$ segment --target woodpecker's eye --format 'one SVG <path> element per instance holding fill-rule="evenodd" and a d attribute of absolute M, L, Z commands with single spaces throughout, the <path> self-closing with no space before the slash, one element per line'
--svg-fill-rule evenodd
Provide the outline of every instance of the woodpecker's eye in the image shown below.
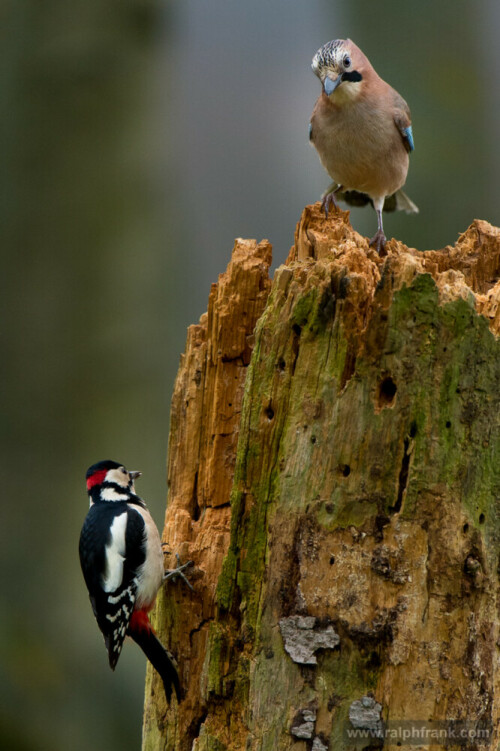
<path fill-rule="evenodd" d="M 349 68 L 351 65 L 351 59 L 349 55 L 345 55 L 343 59 L 343 64 L 344 68 Z"/>
<path fill-rule="evenodd" d="M 126 475 L 127 474 L 127 470 L 123 467 L 121 467 L 120 470 L 122 473 Z"/>

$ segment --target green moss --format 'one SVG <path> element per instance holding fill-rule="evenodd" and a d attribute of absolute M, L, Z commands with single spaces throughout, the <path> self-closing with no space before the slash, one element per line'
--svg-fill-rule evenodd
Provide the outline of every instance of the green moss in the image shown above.
<path fill-rule="evenodd" d="M 344 731 L 349 725 L 349 708 L 352 702 L 360 699 L 369 692 L 375 693 L 379 676 L 379 669 L 371 666 L 372 662 L 371 655 L 376 652 L 376 648 L 362 655 L 356 648 L 348 648 L 338 652 L 326 653 L 320 660 L 319 668 L 322 678 L 321 691 L 325 698 L 335 696 L 337 704 L 332 714 L 332 728 L 330 736 L 330 749 L 345 749 Z"/>
<path fill-rule="evenodd" d="M 227 746 L 223 743 L 217 738 L 213 736 L 208 733 L 202 728 L 198 742 L 197 747 L 198 751 L 227 751 Z"/>
<path fill-rule="evenodd" d="M 240 564 L 240 569 L 237 576 L 237 581 L 244 610 L 244 624 L 246 629 L 254 632 L 258 617 L 261 591 L 261 587 L 264 577 L 265 556 L 267 545 L 267 506 L 265 501 L 260 500 L 257 494 L 254 506 L 245 525 L 247 532 L 244 543 L 244 552 Z"/>
<path fill-rule="evenodd" d="M 319 664 L 321 673 L 332 677 L 332 687 L 336 693 L 344 697 L 349 703 L 359 697 L 360 692 L 375 691 L 379 675 L 378 668 L 372 667 L 371 652 L 377 653 L 376 644 L 373 650 L 363 650 L 363 654 L 353 645 L 348 647 L 344 647 L 341 651 L 336 650 L 325 652 L 324 656 L 320 658 Z"/>
<path fill-rule="evenodd" d="M 266 566 L 273 553 L 270 544 L 286 545 L 291 557 L 300 541 L 271 539 L 274 514 L 303 516 L 328 531 L 353 526 L 371 533 L 376 514 L 394 515 L 398 499 L 400 518 L 416 518 L 432 492 L 462 506 L 472 521 L 486 536 L 500 536 L 499 521 L 492 506 L 500 493 L 500 440 L 497 415 L 490 412 L 500 379 L 498 343 L 471 306 L 471 300 L 439 305 L 437 286 L 427 273 L 394 293 L 390 307 L 377 310 L 358 349 L 348 341 L 329 283 L 297 293 L 290 315 L 290 301 L 282 294 L 272 296 L 256 330 L 256 344 L 247 375 L 232 497 L 231 544 L 217 585 L 218 621 L 211 625 L 204 674 L 207 693 L 214 702 L 233 700 L 265 720 L 267 740 L 259 738 L 258 749 L 278 749 L 289 743 L 290 706 L 303 706 L 314 698 L 336 696 L 330 748 L 341 748 L 350 704 L 378 687 L 381 645 L 344 641 L 339 651 L 321 653 L 318 666 L 306 674 L 284 655 L 276 620 L 282 605 L 268 596 Z M 393 404 L 380 402 L 380 385 L 389 373 L 398 389 Z M 230 645 L 225 628 L 228 610 L 236 621 L 243 650 Z M 270 709 L 277 680 L 287 703 Z M 264 411 L 272 403 L 273 415 L 267 420 Z"/>
<path fill-rule="evenodd" d="M 364 502 L 357 497 L 346 497 L 339 488 L 332 497 L 331 501 L 324 502 L 320 504 L 317 517 L 318 523 L 324 528 L 330 531 L 339 528 L 345 528 L 352 526 L 358 528 L 362 528 L 367 522 L 371 522 L 378 513 L 379 509 L 376 503 Z"/>
<path fill-rule="evenodd" d="M 307 292 L 298 298 L 293 308 L 291 318 L 291 323 L 294 325 L 298 325 L 301 327 L 305 326 L 310 318 L 317 299 L 317 289 L 312 289 Z"/>
<path fill-rule="evenodd" d="M 394 319 L 403 318 L 416 318 L 415 322 L 419 325 L 423 324 L 430 325 L 435 318 L 438 305 L 438 290 L 435 282 L 433 278 L 430 274 L 418 274 L 415 278 L 411 285 L 405 285 L 399 290 L 395 292 L 390 310 L 390 314 Z"/>
<path fill-rule="evenodd" d="M 465 300 L 461 298 L 450 302 L 445 305 L 440 307 L 439 312 L 443 325 L 451 332 L 451 341 L 456 343 L 463 337 L 468 335 L 470 327 L 474 327 L 482 322 L 488 328 L 487 321 L 483 318 L 478 316 L 475 310 L 474 303 L 474 298 L 472 294 Z"/>
<path fill-rule="evenodd" d="M 228 670 L 230 650 L 229 649 L 229 641 L 225 627 L 220 622 L 212 621 L 209 628 L 207 651 L 205 660 L 203 681 L 205 685 L 205 695 L 207 699 L 210 697 L 224 697 L 224 683 L 223 678 L 227 674 Z"/>
<path fill-rule="evenodd" d="M 223 562 L 222 570 L 217 582 L 216 593 L 216 601 L 218 606 L 223 610 L 228 611 L 230 608 L 234 593 L 235 582 L 238 562 L 236 551 L 230 548 Z"/>
<path fill-rule="evenodd" d="M 248 657 L 242 655 L 238 662 L 235 678 L 234 687 L 234 699 L 240 702 L 242 706 L 246 706 L 248 702 L 248 697 L 250 686 L 250 671 L 251 663 Z"/>
<path fill-rule="evenodd" d="M 335 341 L 336 349 L 334 363 L 333 375 L 339 385 L 341 385 L 343 380 L 343 376 L 345 372 L 347 359 L 349 352 L 349 344 L 344 335 L 343 329 L 341 329 L 338 336 Z"/>

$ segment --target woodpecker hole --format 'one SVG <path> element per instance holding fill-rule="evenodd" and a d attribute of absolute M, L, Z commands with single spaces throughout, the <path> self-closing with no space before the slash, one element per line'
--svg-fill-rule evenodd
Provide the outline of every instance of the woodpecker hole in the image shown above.
<path fill-rule="evenodd" d="M 449 421 L 446 421 L 445 426 L 447 429 L 451 428 L 451 421 L 447 420 Z"/>
<path fill-rule="evenodd" d="M 296 336 L 300 336 L 302 330 L 300 325 L 298 324 L 294 324 L 292 327 L 292 329 L 294 333 Z"/>
<path fill-rule="evenodd" d="M 372 651 L 367 662 L 367 666 L 370 668 L 375 669 L 380 667 L 381 665 L 381 660 L 379 655 L 376 651 Z"/>
<path fill-rule="evenodd" d="M 485 517 L 484 513 L 481 513 L 479 516 L 479 522 L 480 524 L 484 524 L 485 521 Z"/>
<path fill-rule="evenodd" d="M 312 435 L 314 436 L 311 436 L 311 440 L 310 438 L 312 444 L 315 444 L 317 439 L 316 440 L 316 436 Z"/>
<path fill-rule="evenodd" d="M 379 409 L 392 406 L 394 402 L 397 390 L 397 386 L 391 376 L 387 376 L 379 383 L 378 394 L 378 405 Z"/>
<path fill-rule="evenodd" d="M 267 417 L 269 420 L 270 422 L 274 417 L 274 411 L 272 408 L 271 404 L 270 403 L 266 409 L 265 408 L 265 413 Z"/>
<path fill-rule="evenodd" d="M 335 564 L 335 557 L 332 555 L 330 558 L 329 562 L 330 566 L 331 566 Z"/>
<path fill-rule="evenodd" d="M 463 526 L 463 533 L 466 534 L 468 533 L 469 528 L 469 524 L 467 523 L 466 522 Z"/>
<path fill-rule="evenodd" d="M 280 359 L 278 362 L 278 369 L 282 372 L 285 370 L 286 366 L 285 360 L 284 359 Z"/>
<path fill-rule="evenodd" d="M 342 474 L 344 477 L 348 477 L 350 475 L 351 469 L 349 465 L 346 464 L 341 466 L 341 470 Z"/>

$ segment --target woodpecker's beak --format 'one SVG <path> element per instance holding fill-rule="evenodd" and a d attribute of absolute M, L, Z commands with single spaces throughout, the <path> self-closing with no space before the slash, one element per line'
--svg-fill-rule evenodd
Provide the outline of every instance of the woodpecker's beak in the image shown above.
<path fill-rule="evenodd" d="M 142 475 L 142 472 L 138 471 L 131 471 L 130 470 L 129 475 L 132 481 L 134 481 Z"/>
<path fill-rule="evenodd" d="M 329 96 L 332 94 L 342 81 L 342 74 L 335 79 L 333 79 L 328 76 L 325 79 L 323 84 L 324 90 L 327 96 Z"/>

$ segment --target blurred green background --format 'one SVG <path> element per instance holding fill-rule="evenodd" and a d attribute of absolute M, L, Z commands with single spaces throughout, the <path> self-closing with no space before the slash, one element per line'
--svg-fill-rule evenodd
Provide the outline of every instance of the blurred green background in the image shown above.
<path fill-rule="evenodd" d="M 419 216 L 387 215 L 386 232 L 421 250 L 451 244 L 476 216 L 500 225 L 498 134 L 500 130 L 500 6 L 496 0 L 402 3 L 398 1 L 255 0 L 251 3 L 142 0 L 4 0 L 1 4 L 0 224 L 3 235 L 1 338 L 3 359 L 1 568 L 0 617 L 0 747 L 9 751 L 139 750 L 145 659 L 135 646 L 127 644 L 114 675 L 108 668 L 103 642 L 94 621 L 79 568 L 77 549 L 80 527 L 88 507 L 83 474 L 90 463 L 110 457 L 144 472 L 139 488 L 161 527 L 166 495 L 165 469 L 170 395 L 187 327 L 205 310 L 210 285 L 225 268 L 236 236 L 271 239 L 276 266 L 285 260 L 303 206 L 317 200 L 330 181 L 308 143 L 308 120 L 320 86 L 309 66 L 314 52 L 329 39 L 349 36 L 357 42 L 380 73 L 409 101 L 413 116 L 416 150 L 412 156 L 407 191 L 420 208 Z M 352 211 L 353 226 L 371 237 L 375 229 L 375 213 L 367 209 Z"/>

